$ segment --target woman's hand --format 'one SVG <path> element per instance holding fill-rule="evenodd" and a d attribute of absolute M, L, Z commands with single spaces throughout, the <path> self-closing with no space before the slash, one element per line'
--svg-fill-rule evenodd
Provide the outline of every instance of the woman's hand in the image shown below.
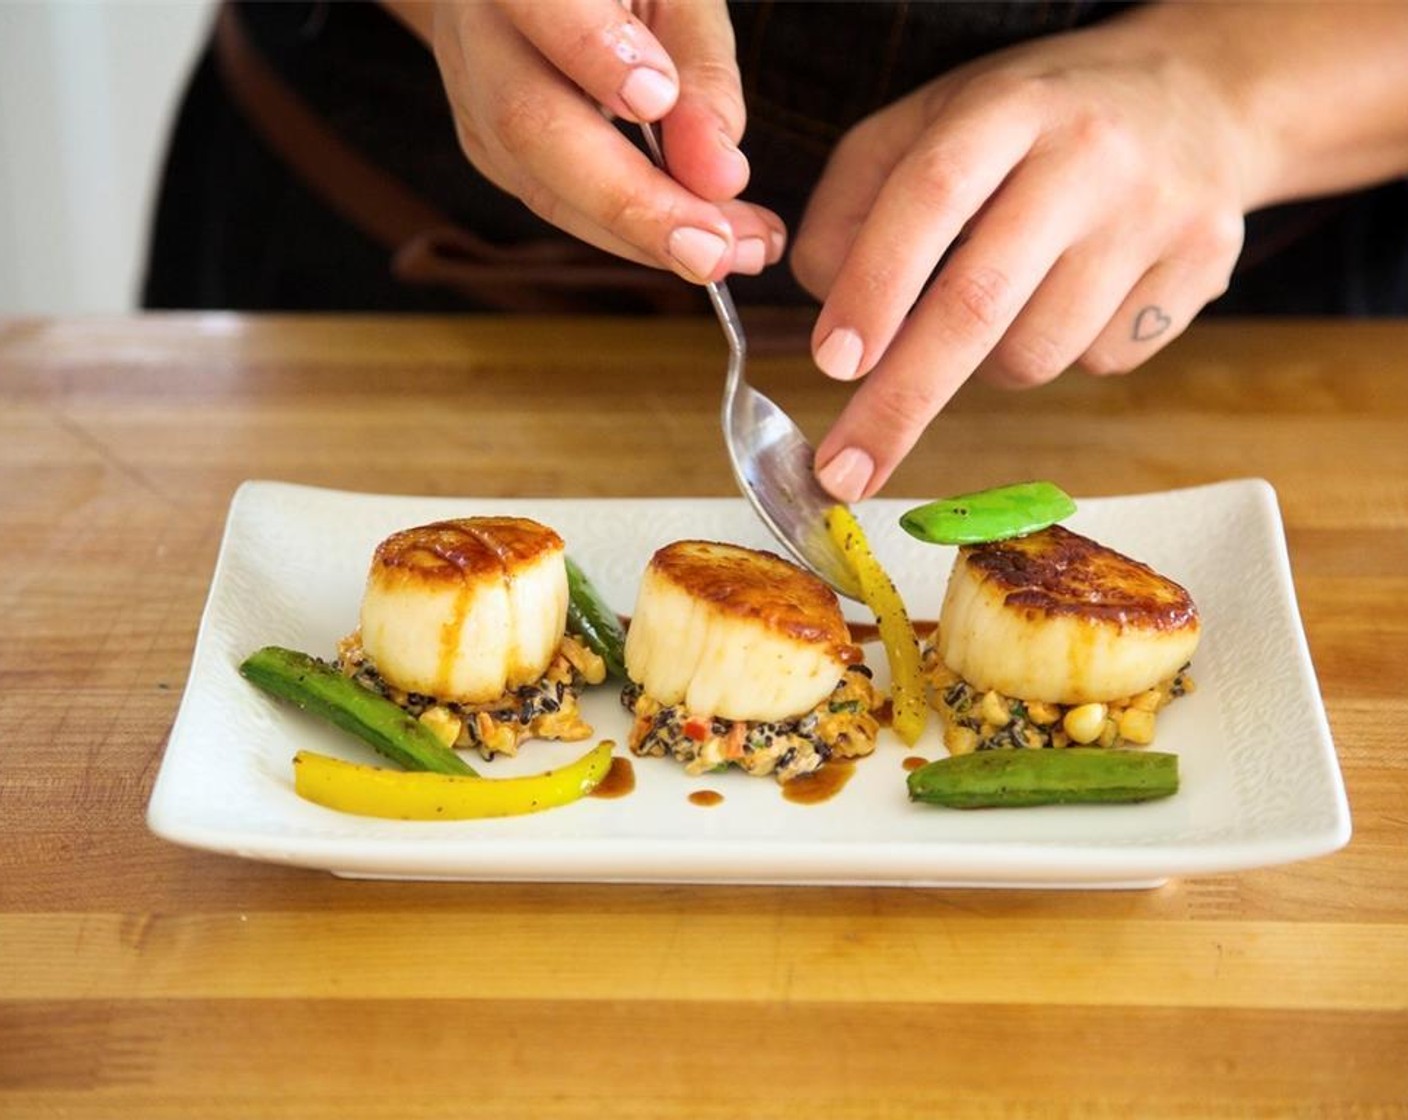
<path fill-rule="evenodd" d="M 1007 387 L 1033 386 L 1049 381 L 1075 363 L 1098 375 L 1129 371 L 1177 336 L 1204 305 L 1225 290 L 1242 242 L 1248 171 L 1259 155 L 1222 90 L 1182 56 L 1154 22 L 1131 17 L 1021 46 L 951 72 L 858 125 L 837 147 L 794 241 L 793 268 L 802 284 L 825 301 L 812 339 L 816 362 L 832 378 L 866 378 L 818 449 L 819 479 L 837 497 L 850 501 L 874 494 L 964 380 L 977 370 Z"/>
<path fill-rule="evenodd" d="M 732 271 L 755 273 L 780 258 L 785 239 L 784 225 L 771 211 L 736 200 L 748 180 L 748 162 L 738 149 L 745 118 L 729 19 L 722 0 L 644 0 L 624 6 L 616 0 L 500 0 L 445 3 L 392 3 L 390 7 L 431 45 L 444 79 L 462 148 L 478 171 L 547 221 L 587 242 L 626 258 L 671 269 L 694 283 L 720 279 Z M 635 122 L 661 122 L 662 142 L 673 177 L 662 172 L 618 131 L 604 112 Z"/>

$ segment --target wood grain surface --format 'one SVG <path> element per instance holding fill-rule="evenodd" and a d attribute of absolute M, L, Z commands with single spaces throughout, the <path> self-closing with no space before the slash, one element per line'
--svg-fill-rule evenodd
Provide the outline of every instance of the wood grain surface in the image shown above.
<path fill-rule="evenodd" d="M 230 496 L 242 479 L 268 478 L 387 493 L 504 496 L 729 495 L 733 490 L 716 423 L 725 349 L 712 321 L 177 316 L 0 323 L 0 1117 L 464 1117 L 1408 1116 L 1408 350 L 1408 323 L 1226 322 L 1200 324 L 1134 376 L 1100 380 L 1077 375 L 1020 395 L 966 386 L 887 487 L 886 496 L 931 497 L 1029 477 L 1054 477 L 1079 496 L 1131 493 L 1252 475 L 1278 490 L 1301 609 L 1355 817 L 1351 844 L 1326 859 L 1127 892 L 357 882 L 177 848 L 147 833 L 144 808 L 182 690 Z M 757 317 L 751 375 L 817 438 L 846 397 L 805 359 L 805 322 Z"/>

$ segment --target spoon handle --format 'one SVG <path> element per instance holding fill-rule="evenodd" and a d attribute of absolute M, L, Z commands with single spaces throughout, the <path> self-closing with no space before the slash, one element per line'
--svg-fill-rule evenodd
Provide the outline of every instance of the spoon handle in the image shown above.
<path fill-rule="evenodd" d="M 742 324 L 730 292 L 724 282 L 707 282 L 705 288 L 723 331 L 729 350 L 721 412 L 721 421 L 725 442 L 736 473 L 738 473 L 738 456 L 733 444 L 733 425 L 731 421 L 742 384 L 746 355 L 746 340 Z M 650 122 L 643 122 L 640 127 L 649 154 L 656 166 L 668 174 L 663 152 L 654 127 Z"/>
<path fill-rule="evenodd" d="M 740 318 L 725 282 L 706 282 L 705 288 L 723 329 L 730 351 L 729 376 L 729 392 L 731 393 L 737 380 L 741 379 L 743 358 L 746 354 L 746 340 Z M 645 122 L 640 125 L 648 152 L 656 166 L 668 173 L 662 149 L 654 127 L 651 123 Z"/>

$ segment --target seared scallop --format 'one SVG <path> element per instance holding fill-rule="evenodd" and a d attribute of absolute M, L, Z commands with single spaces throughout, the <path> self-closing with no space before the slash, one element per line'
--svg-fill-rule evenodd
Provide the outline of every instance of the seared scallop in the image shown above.
<path fill-rule="evenodd" d="M 541 678 L 564 636 L 568 598 L 564 543 L 555 531 L 529 519 L 510 517 L 476 517 L 443 521 L 397 532 L 381 543 L 375 551 L 361 606 L 360 637 L 362 650 L 386 683 L 397 689 L 466 704 L 487 702 Z"/>
<path fill-rule="evenodd" d="M 860 661 L 860 651 L 852 642 L 834 592 L 819 579 L 778 556 L 734 545 L 699 541 L 680 541 L 662 548 L 653 557 L 642 579 L 625 646 L 626 672 L 652 700 L 666 706 L 683 704 L 689 712 L 738 721 L 780 721 L 808 712 L 832 693 L 849 665 Z"/>
<path fill-rule="evenodd" d="M 1175 676 L 1190 661 L 1200 637 L 1200 619 L 1188 591 L 1149 567 L 1058 525 L 1028 536 L 960 548 L 953 567 L 941 613 L 937 651 L 946 667 L 977 690 L 1051 704 L 1076 705 L 1133 696 Z"/>

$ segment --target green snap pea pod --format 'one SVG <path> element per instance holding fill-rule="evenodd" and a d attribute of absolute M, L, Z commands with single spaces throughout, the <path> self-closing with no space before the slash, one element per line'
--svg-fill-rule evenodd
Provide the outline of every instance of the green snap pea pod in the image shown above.
<path fill-rule="evenodd" d="M 240 674 L 267 693 L 285 700 L 363 739 L 380 753 L 410 770 L 476 776 L 476 772 L 456 753 L 442 743 L 429 729 L 393 702 L 362 687 L 329 664 L 300 652 L 270 645 L 249 656 L 240 666 Z"/>
<path fill-rule="evenodd" d="M 1069 517 L 1077 509 L 1074 500 L 1057 486 L 1047 481 L 1030 481 L 934 501 L 907 511 L 900 518 L 900 525 L 914 537 L 930 543 L 960 545 L 1002 540 L 1038 531 Z"/>
<path fill-rule="evenodd" d="M 579 566 L 568 557 L 566 563 L 569 590 L 568 629 L 581 637 L 592 650 L 602 657 L 609 675 L 616 678 L 624 678 L 626 674 L 624 655 L 625 633 L 618 616 L 607 604 Z"/>
<path fill-rule="evenodd" d="M 1137 802 L 1170 796 L 1179 789 L 1177 755 L 1161 752 L 1072 747 L 1061 749 L 997 749 L 944 758 L 915 769 L 907 778 L 910 799 L 955 808 L 1021 807 L 1053 804 Z"/>

